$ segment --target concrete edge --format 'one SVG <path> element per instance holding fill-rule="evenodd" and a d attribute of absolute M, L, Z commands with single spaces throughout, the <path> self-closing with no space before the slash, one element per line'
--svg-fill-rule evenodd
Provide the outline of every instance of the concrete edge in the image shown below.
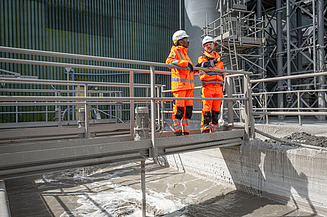
<path fill-rule="evenodd" d="M 0 180 L 0 216 L 3 217 L 9 217 L 12 215 L 10 214 L 9 201 L 7 195 L 7 194 L 4 181 L 2 180 Z"/>

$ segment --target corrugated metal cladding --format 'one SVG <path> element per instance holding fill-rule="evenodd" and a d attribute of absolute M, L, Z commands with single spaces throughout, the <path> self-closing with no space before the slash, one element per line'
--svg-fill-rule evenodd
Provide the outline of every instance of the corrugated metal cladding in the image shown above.
<path fill-rule="evenodd" d="M 71 53 L 112 57 L 149 61 L 164 62 L 171 46 L 171 34 L 179 28 L 179 1 L 175 0 L 53 0 L 2 0 L 0 4 L 0 44 L 5 46 Z M 17 72 L 26 75 L 36 75 L 40 78 L 53 79 L 67 79 L 63 69 L 57 69 L 49 67 L 40 67 L 32 66 L 26 67 L 9 64 L 1 64 L 3 69 Z M 108 74 L 112 73 L 96 70 L 75 69 L 75 79 L 83 79 L 77 75 L 85 73 L 92 74 Z M 122 76 L 112 78 L 105 76 L 104 81 L 111 80 L 128 81 Z M 84 80 L 102 81 L 101 76 L 89 76 Z M 61 58 L 42 58 L 40 59 L 55 61 L 65 61 Z M 3 56 L 21 57 L 21 55 L 1 54 Z M 68 62 L 89 63 L 84 61 L 65 60 Z M 107 63 L 101 63 L 101 65 L 116 65 Z"/>
<path fill-rule="evenodd" d="M 0 0 L 0 45 L 5 46 L 70 53 L 119 58 L 160 62 L 164 62 L 169 53 L 172 44 L 171 39 L 172 34 L 179 28 L 179 0 L 52 0 Z M 40 66 L 30 66 L 15 64 L 7 64 L 1 63 L 0 68 L 19 73 L 23 75 L 37 76 L 41 79 L 54 79 L 67 80 L 67 75 L 64 68 Z M 74 69 L 74 75 L 69 79 L 108 82 L 129 82 L 128 73 L 96 70 Z M 65 59 L 61 58 L 37 57 L 30 55 L 21 55 L 0 53 L 1 57 L 23 58 L 40 60 L 87 64 L 92 64 L 122 67 L 118 64 Z M 135 76 L 135 83 L 149 83 L 149 75 L 139 74 Z M 158 75 L 155 82 L 167 84 L 170 89 L 170 76 Z M 125 96 L 129 95 L 129 90 L 122 90 Z M 148 68 L 146 67 L 130 66 L 134 68 Z M 182 9 L 184 4 L 182 0 Z"/>

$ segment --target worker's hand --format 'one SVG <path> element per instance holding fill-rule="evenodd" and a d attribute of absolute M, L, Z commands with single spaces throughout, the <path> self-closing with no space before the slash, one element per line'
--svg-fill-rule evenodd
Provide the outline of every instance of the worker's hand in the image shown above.
<path fill-rule="evenodd" d="M 216 59 L 212 59 L 214 60 L 210 60 L 210 65 L 211 67 L 215 67 L 215 66 L 218 62 L 218 60 Z"/>
<path fill-rule="evenodd" d="M 194 71 L 194 67 L 193 66 L 189 61 L 188 66 L 190 70 L 190 72 L 193 72 Z"/>
<path fill-rule="evenodd" d="M 208 60 L 207 62 L 203 62 L 201 63 L 201 67 L 206 68 L 206 67 L 210 67 L 210 63 Z"/>

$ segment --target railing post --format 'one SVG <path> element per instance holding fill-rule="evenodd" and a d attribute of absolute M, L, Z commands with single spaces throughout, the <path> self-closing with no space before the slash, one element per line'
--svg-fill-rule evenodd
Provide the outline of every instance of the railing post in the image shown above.
<path fill-rule="evenodd" d="M 164 114 L 165 110 L 165 105 L 164 101 L 161 101 L 161 130 L 164 131 L 165 125 L 165 112 Z M 165 97 L 164 89 L 165 85 L 162 85 L 161 88 L 161 97 Z"/>
<path fill-rule="evenodd" d="M 252 100 L 251 85 L 249 75 L 244 75 L 244 97 L 248 99 L 248 100 L 245 101 L 245 130 L 247 138 L 247 139 L 254 138 L 254 126 L 253 111 Z"/>
<path fill-rule="evenodd" d="M 146 193 L 145 176 L 145 160 L 141 160 L 141 181 L 142 197 L 142 217 L 146 217 Z"/>
<path fill-rule="evenodd" d="M 268 102 L 268 100 L 267 93 L 264 93 L 265 104 L 265 108 L 266 108 L 265 112 L 267 112 Z M 267 118 L 269 118 L 267 114 L 266 117 L 266 124 L 269 124 L 269 119 Z"/>
<path fill-rule="evenodd" d="M 300 112 L 300 93 L 301 92 L 297 91 L 297 100 L 298 112 Z M 302 125 L 301 115 L 298 115 L 299 123 L 299 125 Z"/>
<path fill-rule="evenodd" d="M 233 127 L 234 126 L 233 111 L 233 101 L 227 101 L 228 113 L 228 122 L 230 125 L 231 123 Z M 227 96 L 228 98 L 232 98 L 232 86 L 231 77 L 226 77 L 226 83 L 227 81 L 226 88 Z"/>
<path fill-rule="evenodd" d="M 160 111 L 160 106 L 159 104 L 161 103 L 157 102 L 156 106 L 157 105 L 156 109 L 157 107 L 157 123 L 158 129 L 159 131 L 161 126 L 160 121 L 161 116 Z M 160 96 L 160 90 L 158 86 L 156 88 L 157 95 L 156 93 L 157 98 L 158 97 Z"/>
<path fill-rule="evenodd" d="M 151 132 L 152 150 L 152 157 L 154 158 L 158 156 L 158 151 L 156 145 L 156 128 L 155 124 L 156 118 L 156 107 L 154 98 L 155 96 L 155 71 L 153 66 L 151 66 L 150 69 L 151 90 Z"/>
<path fill-rule="evenodd" d="M 135 119 L 134 114 L 134 100 L 131 100 L 130 103 L 130 130 L 132 137 L 134 133 L 135 124 L 134 119 Z M 129 77 L 130 89 L 130 97 L 134 97 L 134 72 L 132 71 L 130 71 Z M 118 116 L 117 113 L 116 116 Z"/>
<path fill-rule="evenodd" d="M 90 134 L 89 136 L 89 109 L 88 104 L 86 99 L 85 101 L 85 122 L 84 126 L 85 138 L 89 138 Z M 84 86 L 84 97 L 87 97 L 88 95 L 88 86 L 86 83 Z"/>

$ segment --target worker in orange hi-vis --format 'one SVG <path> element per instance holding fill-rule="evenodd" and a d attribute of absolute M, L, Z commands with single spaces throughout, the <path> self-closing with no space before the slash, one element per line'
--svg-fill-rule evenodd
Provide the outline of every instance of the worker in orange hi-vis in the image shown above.
<path fill-rule="evenodd" d="M 200 71 L 199 76 L 202 82 L 201 94 L 202 98 L 223 98 L 223 89 L 224 79 L 222 73 Z M 203 105 L 201 121 L 201 133 L 218 132 L 218 122 L 221 104 L 223 100 L 203 100 Z M 205 52 L 198 58 L 198 62 L 197 66 L 204 67 L 211 69 L 213 68 L 218 69 L 223 69 L 223 63 L 220 59 L 220 55 L 214 51 L 215 47 L 215 43 L 213 38 L 207 35 L 202 42 Z"/>
<path fill-rule="evenodd" d="M 187 53 L 189 45 L 189 37 L 184 30 L 178 30 L 173 34 L 172 39 L 174 44 L 172 47 L 168 57 L 166 60 L 166 64 L 171 64 L 182 67 L 189 67 L 183 69 L 171 68 L 171 89 L 173 94 L 175 98 L 184 97 L 193 97 L 194 87 L 194 74 L 193 65 Z M 189 135 L 190 129 L 190 120 L 192 116 L 193 108 L 193 100 L 181 100 L 175 99 L 173 105 L 173 112 L 172 116 L 173 122 L 173 127 L 175 132 L 175 136 Z"/>

